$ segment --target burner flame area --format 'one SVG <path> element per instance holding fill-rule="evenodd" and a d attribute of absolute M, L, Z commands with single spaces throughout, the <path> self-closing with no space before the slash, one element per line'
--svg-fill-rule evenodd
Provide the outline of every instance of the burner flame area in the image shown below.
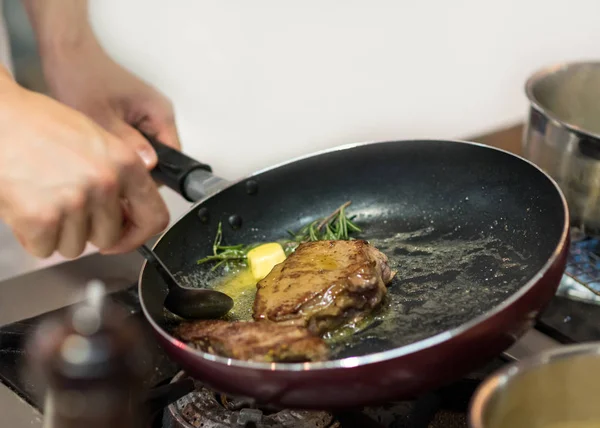
<path fill-rule="evenodd" d="M 256 407 L 252 400 L 218 394 L 197 383 L 197 389 L 170 406 L 164 414 L 163 423 L 163 428 L 303 428 L 341 428 L 340 424 L 331 413 L 321 411 L 277 410 L 264 407 Z M 186 376 L 181 372 L 172 380 L 176 381 Z"/>
<path fill-rule="evenodd" d="M 221 394 L 215 394 L 216 399 L 222 404 L 225 409 L 232 411 L 236 411 L 241 410 L 245 408 L 254 408 L 255 406 L 253 400 L 242 398 L 238 398 L 225 395 Z"/>

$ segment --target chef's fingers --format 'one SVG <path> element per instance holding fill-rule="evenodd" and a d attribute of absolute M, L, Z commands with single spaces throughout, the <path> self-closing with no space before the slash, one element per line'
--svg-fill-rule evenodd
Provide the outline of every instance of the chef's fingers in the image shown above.
<path fill-rule="evenodd" d="M 118 173 L 111 174 L 107 171 L 105 174 L 101 174 L 97 184 L 92 190 L 90 196 L 90 209 L 91 227 L 89 233 L 89 241 L 100 250 L 112 247 L 118 242 L 123 233 L 123 217 L 120 202 L 120 186 Z"/>
<path fill-rule="evenodd" d="M 127 227 L 124 234 L 116 245 L 102 252 L 106 254 L 122 253 L 134 250 L 151 237 L 165 229 L 169 221 L 169 215 L 166 205 L 159 193 L 156 185 L 153 181 L 149 173 L 134 153 L 127 150 L 115 150 L 114 154 L 117 164 L 121 166 L 120 176 L 121 184 L 121 198 L 127 201 Z"/>
<path fill-rule="evenodd" d="M 181 150 L 181 145 L 177 129 L 175 123 L 174 118 L 172 117 L 163 122 L 162 126 L 158 127 L 158 131 L 156 136 L 157 140 L 176 149 Z"/>
<path fill-rule="evenodd" d="M 170 103 L 145 117 L 135 126 L 146 134 L 154 138 L 160 142 L 176 149 L 180 150 L 181 146 L 173 112 L 172 107 Z"/>
<path fill-rule="evenodd" d="M 19 197 L 12 200 L 12 217 L 5 220 L 23 247 L 31 254 L 40 258 L 46 258 L 52 255 L 56 248 L 61 226 L 62 215 L 61 211 L 50 206 L 49 207 L 35 200 L 27 200 L 27 198 Z"/>
<path fill-rule="evenodd" d="M 59 253 L 66 258 L 75 258 L 82 254 L 87 243 L 90 227 L 87 203 L 88 203 L 88 196 L 85 191 L 70 190 L 66 190 L 62 199 L 64 211 L 62 225 L 59 236 L 57 248 Z"/>
<path fill-rule="evenodd" d="M 157 157 L 156 153 L 151 145 L 143 135 L 136 129 L 121 119 L 115 116 L 108 127 L 108 130 L 122 141 L 134 149 L 142 160 L 147 170 L 152 170 L 156 165 L 157 161 Z"/>

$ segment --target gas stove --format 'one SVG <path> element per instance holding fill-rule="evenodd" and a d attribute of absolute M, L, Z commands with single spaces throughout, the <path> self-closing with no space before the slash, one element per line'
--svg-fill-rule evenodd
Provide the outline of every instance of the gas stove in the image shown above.
<path fill-rule="evenodd" d="M 339 412 L 322 412 L 272 409 L 256 407 L 243 398 L 223 396 L 205 388 L 199 381 L 194 381 L 194 391 L 168 406 L 162 406 L 149 423 L 154 428 L 224 428 L 235 427 L 338 428 L 437 427 L 465 427 L 467 407 L 473 393 L 483 379 L 508 362 L 560 344 L 600 340 L 600 256 L 600 241 L 580 237 L 573 240 L 567 269 L 557 294 L 539 320 L 535 328 L 504 354 L 483 367 L 460 380 L 408 402 L 393 402 L 382 405 Z M 6 325 L 0 328 L 0 381 L 31 407 L 42 411 L 43 405 L 39 385 L 22 370 L 25 356 L 24 342 L 34 327 L 45 319 L 69 308 L 65 307 L 54 311 Z M 154 369 L 144 381 L 149 391 L 187 378 L 186 374 L 164 354 L 156 343 L 151 350 Z M 135 284 L 109 295 L 110 299 L 128 311 L 131 317 L 143 321 Z M 152 333 L 147 326 L 149 338 Z"/>
<path fill-rule="evenodd" d="M 219 428 L 242 427 L 265 428 L 376 428 L 399 427 L 466 427 L 466 411 L 471 395 L 485 376 L 506 363 L 506 359 L 500 358 L 491 362 L 487 366 L 457 382 L 427 394 L 413 401 L 393 402 L 380 406 L 374 406 L 340 412 L 283 410 L 255 407 L 242 398 L 228 397 L 215 393 L 196 381 L 196 391 L 170 405 L 164 410 L 160 419 L 154 422 L 156 428 Z M 186 376 L 184 372 L 180 372 L 175 376 L 174 381 L 180 380 Z"/>

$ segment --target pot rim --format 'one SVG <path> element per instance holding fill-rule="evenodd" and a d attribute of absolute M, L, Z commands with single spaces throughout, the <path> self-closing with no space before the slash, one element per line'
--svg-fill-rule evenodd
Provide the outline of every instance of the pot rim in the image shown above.
<path fill-rule="evenodd" d="M 470 428 L 484 428 L 484 413 L 492 398 L 510 382 L 519 376 L 532 371 L 543 366 L 575 357 L 584 356 L 596 356 L 600 359 L 600 341 L 595 341 L 582 344 L 565 345 L 544 351 L 532 356 L 519 361 L 514 362 L 498 370 L 480 384 L 476 390 L 470 402 L 468 414 L 468 423 Z"/>
<path fill-rule="evenodd" d="M 577 125 L 565 121 L 559 118 L 552 112 L 541 104 L 534 94 L 534 90 L 539 82 L 552 75 L 570 68 L 578 68 L 584 66 L 595 66 L 600 68 L 600 61 L 574 61 L 557 63 L 539 69 L 529 76 L 525 84 L 525 93 L 532 107 L 537 110 L 557 126 L 563 127 L 572 132 L 584 135 L 588 137 L 600 140 L 600 134 L 587 130 Z"/>

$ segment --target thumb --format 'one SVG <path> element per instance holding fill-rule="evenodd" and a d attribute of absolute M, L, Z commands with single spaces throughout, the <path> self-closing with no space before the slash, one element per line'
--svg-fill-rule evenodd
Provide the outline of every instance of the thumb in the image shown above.
<path fill-rule="evenodd" d="M 156 152 L 144 136 L 137 130 L 125 122 L 119 119 L 117 119 L 112 125 L 109 131 L 118 137 L 135 150 L 143 161 L 147 169 L 150 170 L 156 166 L 158 160 Z"/>

